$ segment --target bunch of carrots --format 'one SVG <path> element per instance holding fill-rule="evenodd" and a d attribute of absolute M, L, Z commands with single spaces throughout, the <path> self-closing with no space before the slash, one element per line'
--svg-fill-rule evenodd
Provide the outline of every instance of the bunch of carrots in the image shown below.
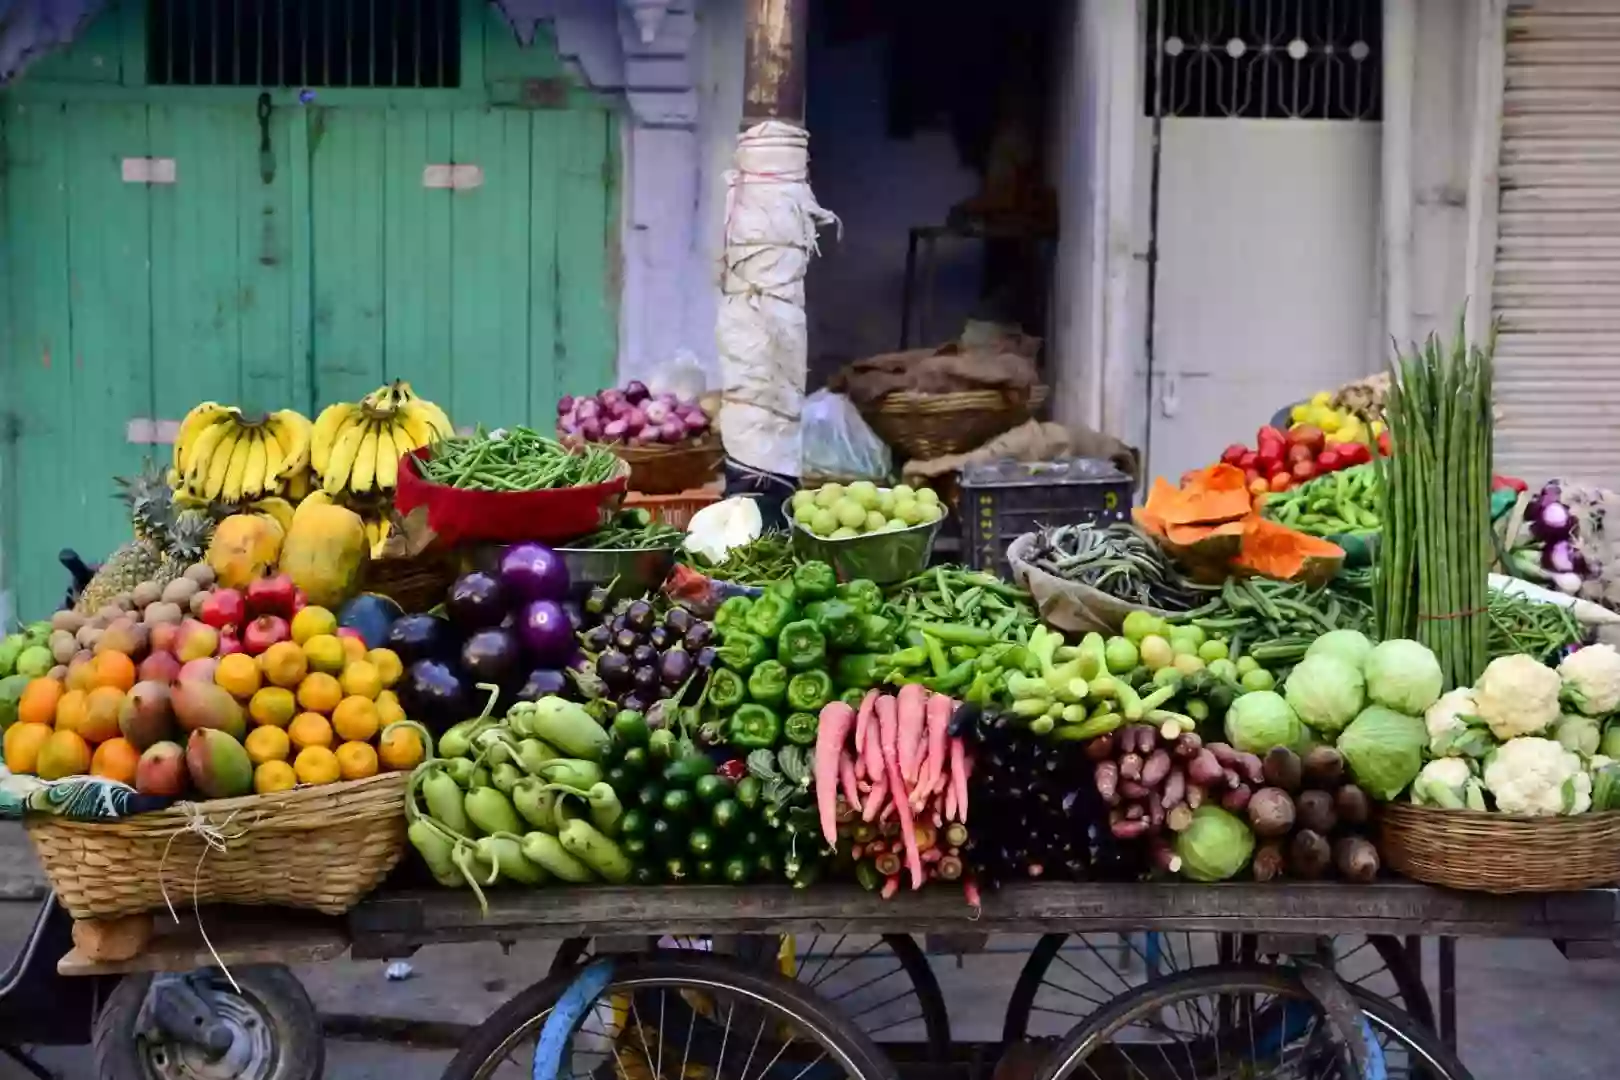
<path fill-rule="evenodd" d="M 843 702 L 831 702 L 821 710 L 815 753 L 814 789 L 823 837 L 836 852 L 841 839 L 850 843 L 858 878 L 870 886 L 881 880 L 881 896 L 889 899 L 900 889 L 902 864 L 916 890 L 928 879 L 962 880 L 969 904 L 979 907 L 977 884 L 965 873 L 960 851 L 967 838 L 968 782 L 973 763 L 963 739 L 948 732 L 957 701 L 910 683 L 891 696 L 874 689 L 865 696 L 858 711 Z"/>

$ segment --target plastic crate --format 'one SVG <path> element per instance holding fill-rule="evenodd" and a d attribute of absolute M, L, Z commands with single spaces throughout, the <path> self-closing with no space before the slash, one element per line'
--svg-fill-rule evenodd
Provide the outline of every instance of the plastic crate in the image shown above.
<path fill-rule="evenodd" d="M 965 565 L 1009 577 L 1006 549 L 1016 537 L 1045 525 L 1104 523 L 1129 520 L 1134 486 L 1132 479 L 1105 460 L 1081 458 L 1034 463 L 1003 461 L 971 466 L 962 473 L 959 511 L 962 533 L 962 557 Z"/>

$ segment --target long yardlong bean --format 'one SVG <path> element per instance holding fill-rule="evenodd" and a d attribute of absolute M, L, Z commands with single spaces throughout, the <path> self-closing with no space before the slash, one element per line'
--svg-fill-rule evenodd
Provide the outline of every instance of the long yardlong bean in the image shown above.
<path fill-rule="evenodd" d="M 575 450 L 524 426 L 487 432 L 481 426 L 474 434 L 439 440 L 433 444 L 432 455 L 421 464 L 423 477 L 430 482 L 469 490 L 519 492 L 602 484 L 613 478 L 621 467 L 619 459 L 607 448 L 588 444 Z"/>
<path fill-rule="evenodd" d="M 1040 529 L 1029 557 L 1030 564 L 1063 579 L 1079 582 L 1126 601 L 1170 611 L 1182 611 L 1198 605 L 1208 590 L 1184 578 L 1150 537 L 1129 523 L 1115 523 L 1102 527 L 1074 525 Z"/>

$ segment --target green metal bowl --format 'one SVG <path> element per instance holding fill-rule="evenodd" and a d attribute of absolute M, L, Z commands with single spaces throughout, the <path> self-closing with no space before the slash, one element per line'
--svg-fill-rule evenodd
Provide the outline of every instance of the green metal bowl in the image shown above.
<path fill-rule="evenodd" d="M 562 557 L 569 574 L 570 592 L 575 598 L 583 598 L 593 587 L 611 585 L 611 598 L 639 597 L 658 589 L 672 570 L 679 548 L 611 549 L 591 549 L 559 547 L 555 549 Z"/>
<path fill-rule="evenodd" d="M 794 519 L 790 498 L 782 503 L 782 513 L 790 524 L 794 552 L 802 559 L 822 561 L 832 566 L 840 580 L 868 579 L 880 584 L 896 583 L 916 575 L 928 566 L 938 532 L 945 519 L 944 515 L 932 522 L 903 529 L 868 534 L 836 540 L 819 537 Z"/>

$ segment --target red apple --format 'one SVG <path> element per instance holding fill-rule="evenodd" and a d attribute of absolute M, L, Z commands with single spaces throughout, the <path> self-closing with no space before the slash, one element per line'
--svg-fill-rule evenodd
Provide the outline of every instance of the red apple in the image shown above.
<path fill-rule="evenodd" d="M 155 649 L 137 666 L 137 682 L 151 681 L 168 684 L 177 678 L 182 667 L 181 661 L 169 651 Z"/>
<path fill-rule="evenodd" d="M 204 623 L 219 630 L 232 626 L 240 627 L 248 620 L 245 598 L 239 590 L 228 588 L 220 588 L 215 590 L 203 604 L 200 616 Z"/>
<path fill-rule="evenodd" d="M 290 640 L 290 626 L 286 619 L 273 615 L 262 615 L 247 625 L 242 637 L 242 644 L 249 655 L 258 655 L 268 650 L 271 646 L 280 642 Z"/>
<path fill-rule="evenodd" d="M 293 615 L 293 602 L 297 590 L 289 576 L 283 573 L 279 573 L 254 580 L 247 588 L 245 600 L 248 615 L 252 617 L 265 616 L 278 616 L 285 619 Z"/>

